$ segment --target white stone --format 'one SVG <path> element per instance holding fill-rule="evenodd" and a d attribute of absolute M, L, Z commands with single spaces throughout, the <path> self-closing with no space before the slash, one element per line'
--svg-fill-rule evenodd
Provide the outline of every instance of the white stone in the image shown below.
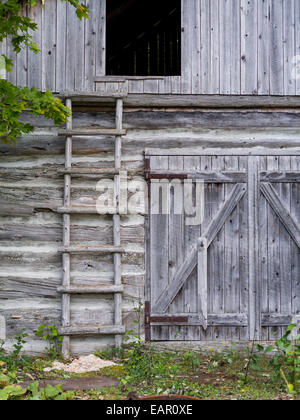
<path fill-rule="evenodd" d="M 71 364 L 65 364 L 55 361 L 52 365 L 52 367 L 45 368 L 43 372 L 50 372 L 54 370 L 59 370 L 64 371 L 70 373 L 84 373 L 97 371 L 105 367 L 113 366 L 117 365 L 113 362 L 104 360 L 92 354 L 87 356 L 82 356 L 77 359 L 73 360 Z"/>

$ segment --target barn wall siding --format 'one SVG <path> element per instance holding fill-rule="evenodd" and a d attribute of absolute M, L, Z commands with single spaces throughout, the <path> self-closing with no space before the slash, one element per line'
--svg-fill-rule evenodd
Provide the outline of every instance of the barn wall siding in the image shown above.
<path fill-rule="evenodd" d="M 62 280 L 61 256 L 58 252 L 62 238 L 62 218 L 51 210 L 62 205 L 63 181 L 56 171 L 64 165 L 64 139 L 55 135 L 56 129 L 45 120 L 29 117 L 27 119 L 35 124 L 35 133 L 20 140 L 15 147 L 0 144 L 0 315 L 6 318 L 8 337 L 12 337 L 22 328 L 27 328 L 30 333 L 29 350 L 40 352 L 39 344 L 34 337 L 34 331 L 38 325 L 48 320 L 58 325 L 60 321 L 60 297 L 55 290 Z M 188 112 L 169 110 L 169 112 L 128 110 L 124 114 L 124 124 L 128 131 L 123 142 L 123 167 L 140 170 L 144 168 L 144 152 L 146 148 L 151 148 L 159 153 L 168 149 L 168 153 L 192 155 L 204 153 L 217 154 L 228 148 L 228 155 L 238 148 L 239 153 L 259 152 L 269 156 L 284 145 L 287 151 L 300 153 L 298 112 L 243 112 L 239 113 L 229 112 L 198 111 Z M 144 298 L 145 275 L 144 216 L 140 214 L 122 217 L 121 228 L 121 240 L 127 252 L 123 259 L 123 282 L 125 286 L 123 313 L 126 329 L 132 327 L 135 315 L 132 310 L 140 298 Z M 74 143 L 74 166 L 91 167 L 112 167 L 114 156 L 113 138 L 97 138 L 85 139 L 75 138 Z M 89 242 L 93 244 L 112 243 L 112 217 L 82 216 L 72 216 L 72 240 L 76 243 Z M 111 297 L 95 298 L 87 297 L 72 298 L 72 322 L 92 323 L 98 318 L 111 323 L 113 315 L 113 301 Z M 113 280 L 112 256 L 105 256 L 82 258 L 74 256 L 72 260 L 72 275 L 93 282 L 98 282 L 99 274 L 109 282 Z M 75 203 L 93 204 L 98 197 L 95 180 L 73 179 L 72 196 Z M 74 112 L 74 126 L 102 125 L 113 128 L 113 113 L 93 112 Z M 263 307 L 267 313 L 269 307 L 280 312 L 284 309 L 274 291 L 274 298 L 266 295 L 272 284 L 273 274 L 262 265 L 263 274 L 266 278 Z M 73 353 L 92 350 L 113 343 L 113 337 L 102 339 L 71 340 Z M 281 165 L 295 171 L 299 166 L 299 158 L 280 158 L 279 162 L 270 157 L 261 159 L 261 167 L 276 170 Z M 285 264 L 292 264 L 291 289 L 296 291 L 298 251 L 295 246 L 285 261 L 283 244 L 281 260 Z M 221 159 L 234 170 L 237 161 L 244 163 L 245 159 L 221 158 L 212 161 L 210 157 L 202 157 L 210 169 L 217 170 Z M 203 339 L 236 338 L 233 328 L 220 335 L 220 328 L 214 328 Z M 197 163 L 187 155 L 181 163 L 175 159 L 173 163 L 183 169 Z M 293 195 L 298 203 L 299 188 L 289 187 L 283 193 L 287 198 Z M 284 279 L 279 277 L 274 290 L 283 290 L 283 303 L 290 291 L 283 289 Z M 261 210 L 270 219 L 275 216 L 262 199 Z M 241 294 L 240 306 L 244 312 L 248 306 L 247 297 Z M 284 244 L 286 240 L 283 228 L 278 226 L 278 234 Z M 244 224 L 237 218 L 237 226 L 225 225 L 226 232 Z M 292 302 L 294 314 L 299 310 L 299 303 L 296 297 Z M 247 329 L 239 328 L 240 337 L 247 338 Z M 265 338 L 272 338 L 272 330 L 266 326 Z M 277 259 L 275 252 L 270 257 L 269 268 Z M 174 327 L 169 336 L 177 336 Z M 244 126 L 239 125 L 243 116 Z M 186 296 L 193 291 L 186 289 Z M 236 259 L 236 253 L 229 256 Z M 241 272 L 247 268 L 240 266 Z"/>
<path fill-rule="evenodd" d="M 182 77 L 166 77 L 162 80 L 129 81 L 129 93 L 152 93 L 219 94 L 298 95 L 300 91 L 299 79 L 292 78 L 294 66 L 293 57 L 300 54 L 300 9 L 299 2 L 295 0 L 182 0 Z M 80 21 L 76 18 L 73 8 L 58 0 L 51 0 L 46 3 L 44 8 L 35 7 L 27 12 L 39 24 L 39 29 L 34 35 L 34 40 L 41 46 L 41 53 L 36 55 L 29 51 L 23 51 L 17 58 L 8 43 L 0 48 L 6 50 L 8 57 L 14 59 L 15 69 L 7 78 L 14 83 L 58 91 L 72 90 L 83 91 L 101 90 L 101 83 L 94 85 L 95 76 L 105 76 L 105 0 L 87 0 L 87 4 L 91 10 L 91 18 L 87 21 Z"/>

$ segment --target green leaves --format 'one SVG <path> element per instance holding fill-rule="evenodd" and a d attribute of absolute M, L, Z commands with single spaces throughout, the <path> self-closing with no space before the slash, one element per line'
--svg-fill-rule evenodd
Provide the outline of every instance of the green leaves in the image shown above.
<path fill-rule="evenodd" d="M 29 385 L 27 391 L 32 394 L 31 395 L 28 399 L 32 401 L 57 400 L 66 400 L 71 399 L 74 397 L 74 393 L 69 391 L 65 393 L 60 385 L 54 386 L 53 386 L 49 384 L 44 388 L 39 388 L 39 382 L 37 381 Z"/>
<path fill-rule="evenodd" d="M 60 125 L 66 122 L 68 117 L 70 116 L 70 111 L 60 100 L 52 96 L 52 94 L 48 91 L 43 93 L 34 88 L 30 89 L 26 87 L 24 88 L 18 87 L 4 80 L 0 80 L 0 137 L 3 142 L 11 144 L 16 143 L 18 137 L 29 133 L 34 129 L 31 125 L 26 123 L 21 120 L 21 116 L 25 111 L 38 116 L 43 116 L 54 121 L 55 124 Z"/>
<path fill-rule="evenodd" d="M 4 401 L 17 399 L 17 397 L 21 396 L 25 394 L 26 394 L 26 390 L 19 386 L 10 385 L 0 390 L 0 401 Z"/>
<path fill-rule="evenodd" d="M 43 341 L 48 341 L 49 345 L 47 349 L 47 355 L 52 359 L 53 359 L 59 356 L 60 351 L 60 347 L 62 346 L 63 337 L 59 336 L 57 326 L 53 325 L 44 324 L 39 326 L 37 331 L 35 335 L 38 337 L 42 337 Z"/>
<path fill-rule="evenodd" d="M 33 131 L 33 126 L 22 121 L 21 117 L 22 113 L 26 111 L 37 116 L 44 116 L 48 119 L 52 120 L 57 125 L 64 124 L 70 114 L 68 108 L 64 106 L 60 100 L 56 98 L 48 91 L 44 93 L 40 92 L 36 89 L 21 88 L 10 83 L 0 78 L 0 137 L 1 141 L 9 144 L 15 144 L 18 138 Z M 33 41 L 32 36 L 33 32 L 37 29 L 37 24 L 34 22 L 22 12 L 25 6 L 32 7 L 38 7 L 38 0 L 0 0 L 0 43 L 9 37 L 9 41 L 17 54 L 25 47 L 37 54 L 40 50 L 38 45 Z M 79 0 L 60 0 L 70 4 L 76 9 L 76 13 L 79 19 L 89 18 L 89 9 Z M 7 72 L 11 71 L 13 64 L 12 60 L 3 55 L 1 57 Z M 52 0 L 42 0 L 42 6 L 48 1 Z"/>
<path fill-rule="evenodd" d="M 300 377 L 300 348 L 299 337 L 297 337 L 293 340 L 290 335 L 296 327 L 296 325 L 293 324 L 289 325 L 281 339 L 277 340 L 274 347 L 269 345 L 265 350 L 263 346 L 258 345 L 257 348 L 262 354 L 267 354 L 276 350 L 276 353 L 270 361 L 269 366 L 272 370 L 273 378 L 276 380 L 283 379 L 286 385 L 288 392 L 292 394 L 296 394 L 299 393 Z"/>

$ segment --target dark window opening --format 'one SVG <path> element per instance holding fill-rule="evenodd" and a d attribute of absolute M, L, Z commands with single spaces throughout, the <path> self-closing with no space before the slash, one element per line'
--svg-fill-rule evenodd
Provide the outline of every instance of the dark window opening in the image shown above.
<path fill-rule="evenodd" d="M 107 0 L 106 75 L 142 76 L 177 76 L 181 74 L 181 0 Z"/>

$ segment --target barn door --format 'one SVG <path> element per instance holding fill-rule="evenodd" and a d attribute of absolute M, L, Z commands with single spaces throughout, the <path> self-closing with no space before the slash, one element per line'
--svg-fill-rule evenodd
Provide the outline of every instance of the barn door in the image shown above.
<path fill-rule="evenodd" d="M 203 156 L 149 156 L 148 163 L 149 175 L 150 203 L 160 209 L 160 213 L 150 214 L 150 234 L 148 258 L 149 292 L 149 301 L 146 305 L 146 335 L 153 340 L 209 340 L 222 339 L 239 340 L 248 338 L 248 250 L 247 228 L 248 220 L 247 187 L 247 157 Z M 198 223 L 200 215 L 187 214 L 185 201 L 190 199 L 196 209 L 203 200 L 204 210 L 202 223 Z M 167 198 L 161 191 L 167 186 L 171 192 Z"/>
<path fill-rule="evenodd" d="M 279 338 L 286 327 L 291 323 L 300 321 L 300 193 L 300 156 L 273 156 L 271 157 L 257 157 L 259 185 L 258 218 L 259 222 L 259 239 L 258 272 L 260 284 L 260 299 L 261 313 L 260 338 L 264 340 L 273 340 Z"/>

